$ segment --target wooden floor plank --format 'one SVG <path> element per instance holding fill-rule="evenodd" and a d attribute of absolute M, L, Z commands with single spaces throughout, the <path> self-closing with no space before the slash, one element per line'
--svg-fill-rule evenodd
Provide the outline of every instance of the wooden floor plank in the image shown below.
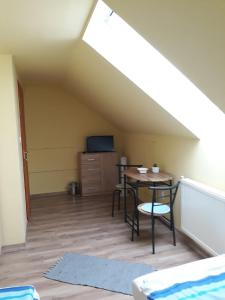
<path fill-rule="evenodd" d="M 125 300 L 132 299 L 132 297 L 99 289 L 63 283 L 47 279 L 43 277 L 43 273 L 47 271 L 65 252 L 73 252 L 113 259 L 144 263 L 152 265 L 157 269 L 161 269 L 193 261 L 202 258 L 199 253 L 196 252 L 186 244 L 182 238 L 178 237 L 176 248 L 172 244 L 172 238 L 171 234 L 165 226 L 157 222 L 156 239 L 156 254 L 152 256 L 150 239 L 149 220 L 144 216 L 141 220 L 141 228 L 140 237 L 135 237 L 135 241 L 131 242 L 130 238 L 131 234 L 130 229 L 123 221 L 122 211 L 116 211 L 114 219 L 111 216 L 111 196 L 106 196 L 77 198 L 67 195 L 59 195 L 52 197 L 46 197 L 33 199 L 31 203 L 32 213 L 32 219 L 28 226 L 27 237 L 27 243 L 22 247 L 15 247 L 3 249 L 3 253 L 0 257 L 0 285 L 3 286 L 30 284 L 34 285 L 40 294 L 42 300 L 65 299 L 78 299 Z"/>

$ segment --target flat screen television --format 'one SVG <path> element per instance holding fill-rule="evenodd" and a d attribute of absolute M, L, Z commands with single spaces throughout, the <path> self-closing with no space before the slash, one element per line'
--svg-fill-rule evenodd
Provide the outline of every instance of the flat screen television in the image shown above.
<path fill-rule="evenodd" d="M 86 138 L 86 148 L 87 152 L 113 152 L 114 150 L 114 143 L 113 136 L 90 136 Z"/>

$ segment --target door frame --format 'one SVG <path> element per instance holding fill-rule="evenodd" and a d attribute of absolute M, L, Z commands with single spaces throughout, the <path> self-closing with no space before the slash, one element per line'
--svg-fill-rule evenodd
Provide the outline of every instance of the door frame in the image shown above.
<path fill-rule="evenodd" d="M 19 110 L 20 122 L 21 138 L 22 152 L 23 164 L 24 184 L 25 195 L 26 209 L 27 220 L 29 221 L 31 217 L 30 195 L 29 181 L 28 164 L 28 156 L 26 140 L 25 122 L 24 103 L 23 89 L 21 85 L 18 80 L 17 84 L 18 86 L 18 92 Z"/>

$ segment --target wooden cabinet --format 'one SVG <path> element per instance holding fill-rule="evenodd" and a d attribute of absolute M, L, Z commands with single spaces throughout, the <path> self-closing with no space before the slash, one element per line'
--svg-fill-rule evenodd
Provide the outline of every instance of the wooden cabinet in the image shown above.
<path fill-rule="evenodd" d="M 82 196 L 93 195 L 108 193 L 112 192 L 114 190 L 117 179 L 117 170 L 116 166 L 117 162 L 117 154 L 114 152 L 103 152 L 99 153 L 79 153 L 80 178 L 81 184 L 81 192 Z"/>

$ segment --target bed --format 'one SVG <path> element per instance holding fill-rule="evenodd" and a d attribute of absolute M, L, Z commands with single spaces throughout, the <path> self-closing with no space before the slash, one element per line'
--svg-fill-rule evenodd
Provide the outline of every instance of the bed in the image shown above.
<path fill-rule="evenodd" d="M 30 286 L 18 286 L 10 287 L 0 288 L 0 300 L 2 299 L 6 300 L 38 300 L 40 299 L 38 294 L 35 288 L 34 287 L 29 285 Z"/>
<path fill-rule="evenodd" d="M 225 300 L 225 254 L 214 257 L 200 260 L 198 261 L 158 271 L 139 277 L 133 281 L 133 295 L 135 300 L 179 300 L 192 300 L 196 299 L 201 300 Z"/>

